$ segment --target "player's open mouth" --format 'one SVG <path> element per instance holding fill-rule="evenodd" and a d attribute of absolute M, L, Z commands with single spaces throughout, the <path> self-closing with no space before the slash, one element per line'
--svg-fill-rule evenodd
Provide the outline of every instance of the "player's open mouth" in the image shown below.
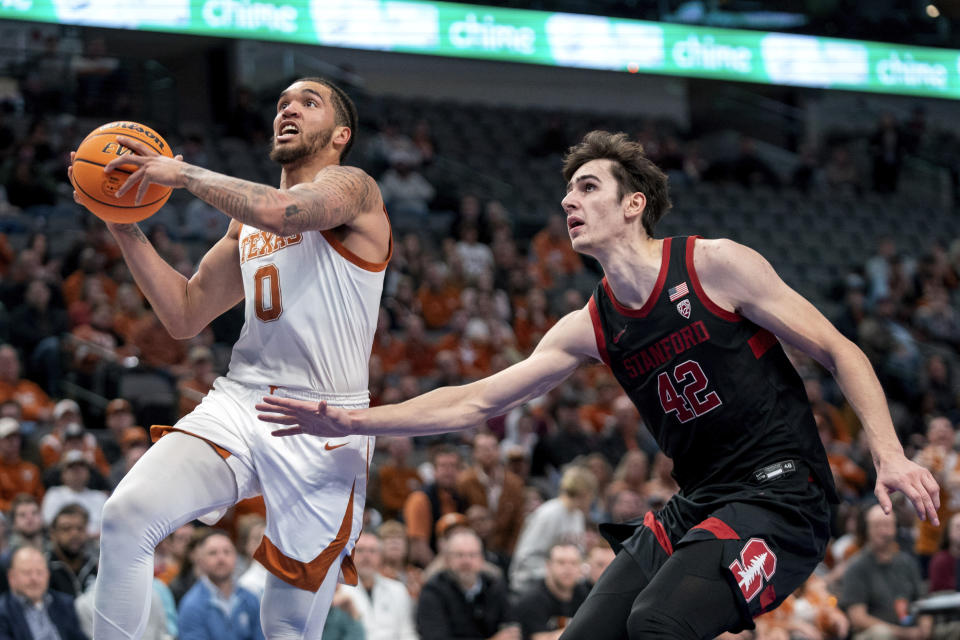
<path fill-rule="evenodd" d="M 583 220 L 577 217 L 573 216 L 569 216 L 567 219 L 568 231 L 573 229 L 584 225 L 585 224 Z"/>
<path fill-rule="evenodd" d="M 277 142 L 285 142 L 290 140 L 300 133 L 299 127 L 292 123 L 282 123 L 279 134 L 275 137 Z"/>

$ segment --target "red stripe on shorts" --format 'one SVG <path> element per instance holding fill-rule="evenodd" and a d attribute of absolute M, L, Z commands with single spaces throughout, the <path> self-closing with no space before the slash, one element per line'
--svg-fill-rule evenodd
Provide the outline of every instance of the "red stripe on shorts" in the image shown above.
<path fill-rule="evenodd" d="M 660 545 L 668 555 L 672 555 L 673 551 L 672 544 L 661 522 L 656 519 L 652 511 L 648 511 L 644 518 L 644 525 L 652 531 Z"/>
<path fill-rule="evenodd" d="M 700 523 L 694 526 L 693 529 L 702 529 L 712 532 L 717 539 L 724 540 L 733 540 L 740 539 L 740 536 L 727 524 L 718 518 L 714 517 L 709 517 Z"/>

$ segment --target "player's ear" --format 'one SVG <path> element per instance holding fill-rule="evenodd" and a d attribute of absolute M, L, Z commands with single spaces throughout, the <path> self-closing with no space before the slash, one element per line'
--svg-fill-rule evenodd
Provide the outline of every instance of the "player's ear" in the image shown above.
<path fill-rule="evenodd" d="M 625 207 L 624 215 L 627 220 L 641 216 L 646 206 L 647 201 L 645 195 L 641 192 L 637 191 L 629 194 L 624 197 L 623 203 Z"/>
<path fill-rule="evenodd" d="M 352 138 L 352 130 L 346 126 L 339 126 L 335 128 L 332 139 L 333 143 L 342 147 Z"/>

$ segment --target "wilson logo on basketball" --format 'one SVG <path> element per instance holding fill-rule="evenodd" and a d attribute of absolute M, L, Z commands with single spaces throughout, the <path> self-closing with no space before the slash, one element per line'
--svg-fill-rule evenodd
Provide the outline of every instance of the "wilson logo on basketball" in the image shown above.
<path fill-rule="evenodd" d="M 740 557 L 728 566 L 733 574 L 747 602 L 751 601 L 761 590 L 765 582 L 771 580 L 776 570 L 777 558 L 764 540 L 759 538 L 751 538 L 744 546 L 740 553 Z"/>
<path fill-rule="evenodd" d="M 281 237 L 274 234 L 263 231 L 259 231 L 242 238 L 240 245 L 240 249 L 241 263 L 251 259 L 257 258 L 271 254 L 288 246 L 299 244 L 302 240 L 302 234 L 297 234 L 285 237 Z"/>

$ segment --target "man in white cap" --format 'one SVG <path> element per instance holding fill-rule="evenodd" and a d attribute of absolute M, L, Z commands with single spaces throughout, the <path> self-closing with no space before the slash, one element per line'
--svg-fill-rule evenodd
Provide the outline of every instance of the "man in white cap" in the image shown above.
<path fill-rule="evenodd" d="M 89 515 L 86 531 L 93 536 L 99 536 L 102 509 L 107 497 L 106 492 L 90 489 L 88 485 L 90 478 L 90 468 L 88 459 L 82 451 L 72 450 L 65 453 L 61 462 L 61 485 L 51 487 L 47 492 L 42 504 L 42 510 L 45 522 L 50 525 L 60 510 L 68 504 L 75 503 L 84 507 Z"/>
<path fill-rule="evenodd" d="M 70 425 L 76 425 L 83 431 L 84 423 L 79 406 L 73 399 L 63 399 L 56 403 L 53 411 L 54 419 L 54 425 L 52 431 L 41 439 L 39 444 L 42 464 L 45 470 L 52 468 L 60 461 L 65 451 L 64 445 L 68 428 L 77 429 Z M 104 454 L 93 435 L 88 432 L 83 432 L 83 452 L 93 464 L 99 473 L 104 476 L 109 475 L 109 465 Z"/>
<path fill-rule="evenodd" d="M 22 441 L 20 424 L 15 418 L 5 417 L 0 419 L 0 511 L 8 512 L 15 496 L 21 493 L 25 493 L 35 497 L 38 501 L 42 500 L 44 493 L 44 486 L 39 468 L 33 463 L 22 460 L 20 455 Z"/>

